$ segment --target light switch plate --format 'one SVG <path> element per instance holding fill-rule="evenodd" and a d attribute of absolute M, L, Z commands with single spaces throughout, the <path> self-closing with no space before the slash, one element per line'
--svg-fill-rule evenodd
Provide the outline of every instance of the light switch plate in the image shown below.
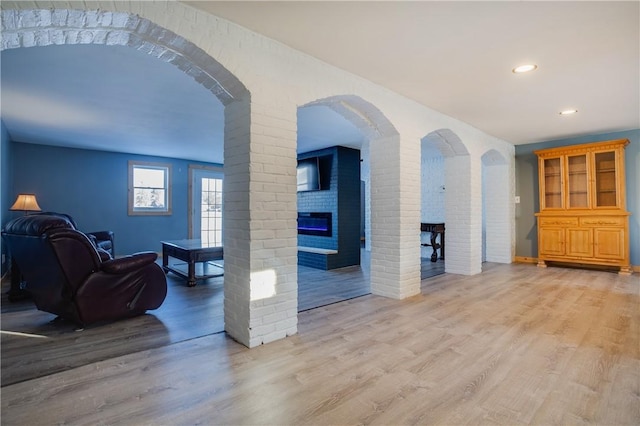
<path fill-rule="evenodd" d="M 520 196 L 515 196 L 515 203 L 518 204 L 520 203 Z"/>

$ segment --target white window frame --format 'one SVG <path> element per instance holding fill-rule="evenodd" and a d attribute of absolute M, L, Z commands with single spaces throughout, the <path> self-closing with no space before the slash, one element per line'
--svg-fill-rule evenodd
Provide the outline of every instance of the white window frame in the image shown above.
<path fill-rule="evenodd" d="M 171 164 L 167 163 L 144 162 L 136 161 L 128 161 L 128 214 L 133 216 L 138 215 L 172 215 L 171 200 Z M 164 192 L 164 197 L 162 205 L 156 207 L 152 206 L 136 207 L 134 199 L 136 188 L 144 188 L 135 186 L 134 177 L 134 169 L 143 169 L 160 170 L 164 172 L 164 187 L 157 187 L 156 189 L 162 189 Z M 154 189 L 150 187 L 143 187 L 149 189 Z"/>

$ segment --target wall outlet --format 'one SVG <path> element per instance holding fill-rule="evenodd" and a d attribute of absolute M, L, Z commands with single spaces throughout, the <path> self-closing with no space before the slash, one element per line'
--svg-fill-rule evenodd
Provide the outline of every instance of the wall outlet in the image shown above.
<path fill-rule="evenodd" d="M 520 196 L 515 196 L 515 203 L 518 204 L 520 203 Z"/>

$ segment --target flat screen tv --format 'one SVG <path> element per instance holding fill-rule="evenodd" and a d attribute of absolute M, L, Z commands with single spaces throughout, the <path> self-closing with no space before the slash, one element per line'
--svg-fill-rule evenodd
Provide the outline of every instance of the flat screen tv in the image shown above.
<path fill-rule="evenodd" d="M 297 191 L 313 191 L 321 189 L 320 182 L 320 178 L 319 157 L 313 157 L 311 158 L 303 159 L 298 161 L 297 172 Z"/>

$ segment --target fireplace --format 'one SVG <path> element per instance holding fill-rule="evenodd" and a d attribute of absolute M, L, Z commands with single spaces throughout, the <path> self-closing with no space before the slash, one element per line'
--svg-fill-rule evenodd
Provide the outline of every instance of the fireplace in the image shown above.
<path fill-rule="evenodd" d="M 302 213 L 298 212 L 298 234 L 331 237 L 332 235 L 332 212 L 316 212 Z"/>

